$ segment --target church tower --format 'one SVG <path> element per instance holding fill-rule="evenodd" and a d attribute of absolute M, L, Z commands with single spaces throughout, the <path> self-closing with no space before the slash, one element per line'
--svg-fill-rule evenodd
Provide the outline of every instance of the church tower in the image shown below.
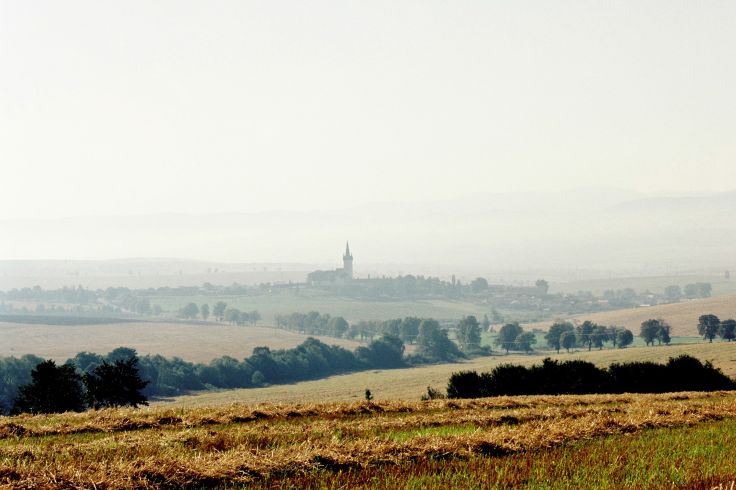
<path fill-rule="evenodd" d="M 350 252 L 349 243 L 346 242 L 346 248 L 345 253 L 343 256 L 343 270 L 348 278 L 352 279 L 353 275 L 353 257 Z"/>

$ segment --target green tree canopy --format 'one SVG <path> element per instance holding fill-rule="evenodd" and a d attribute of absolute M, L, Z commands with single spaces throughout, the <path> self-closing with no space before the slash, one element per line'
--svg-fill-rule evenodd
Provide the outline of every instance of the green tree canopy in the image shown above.
<path fill-rule="evenodd" d="M 81 379 L 72 364 L 66 364 L 59 366 L 52 360 L 46 360 L 37 365 L 31 372 L 31 383 L 20 387 L 12 409 L 12 413 L 58 413 L 70 411 L 82 411 L 85 407 Z"/>
<path fill-rule="evenodd" d="M 475 316 L 470 315 L 462 318 L 457 327 L 457 336 L 462 350 L 467 351 L 476 350 L 480 348 L 481 337 L 480 332 L 480 326 L 478 321 Z"/>
<path fill-rule="evenodd" d="M 545 339 L 549 347 L 556 350 L 558 353 L 562 347 L 561 340 L 562 334 L 566 332 L 574 332 L 574 326 L 572 323 L 564 321 L 556 321 L 549 329 L 545 335 Z"/>
<path fill-rule="evenodd" d="M 709 340 L 711 343 L 717 334 L 720 327 L 720 322 L 719 318 L 715 315 L 711 314 L 706 314 L 699 317 L 698 329 L 698 333 L 705 339 Z"/>
<path fill-rule="evenodd" d="M 517 321 L 512 323 L 507 323 L 501 327 L 495 340 L 496 345 L 497 345 L 504 349 L 508 353 L 512 349 L 516 349 L 516 338 L 524 331 Z"/>

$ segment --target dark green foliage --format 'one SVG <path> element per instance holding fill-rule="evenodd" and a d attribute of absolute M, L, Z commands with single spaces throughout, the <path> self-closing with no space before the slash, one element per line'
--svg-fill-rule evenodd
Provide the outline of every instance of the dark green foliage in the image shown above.
<path fill-rule="evenodd" d="M 625 348 L 629 345 L 633 343 L 634 338 L 633 333 L 628 329 L 621 329 L 616 332 L 616 343 L 619 348 Z"/>
<path fill-rule="evenodd" d="M 396 368 L 405 365 L 403 358 L 404 347 L 403 343 L 398 337 L 390 335 L 386 335 L 378 339 L 373 341 L 366 347 L 360 347 L 356 349 L 354 354 L 357 360 L 367 366 L 378 368 Z"/>
<path fill-rule="evenodd" d="M 531 332 L 521 332 L 516 338 L 514 343 L 516 349 L 528 353 L 533 350 L 533 345 L 536 344 L 536 339 L 535 335 Z"/>
<path fill-rule="evenodd" d="M 447 396 L 450 398 L 477 398 L 485 395 L 478 388 L 482 386 L 481 377 L 476 371 L 460 371 L 452 374 L 448 383 L 447 392 Z"/>
<path fill-rule="evenodd" d="M 594 342 L 596 333 L 598 326 L 594 323 L 590 321 L 586 320 L 576 328 L 576 340 L 578 345 L 583 346 L 587 346 L 589 351 L 590 351 Z"/>
<path fill-rule="evenodd" d="M 642 322 L 640 329 L 640 337 L 644 340 L 647 345 L 654 344 L 655 340 L 661 343 L 669 344 L 670 340 L 670 327 L 663 319 L 650 319 Z"/>
<path fill-rule="evenodd" d="M 447 392 L 449 398 L 467 398 L 512 395 L 620 393 L 657 393 L 683 391 L 736 390 L 736 383 L 711 364 L 686 355 L 670 359 L 666 364 L 647 362 L 613 363 L 608 369 L 601 369 L 589 362 L 574 360 L 561 362 L 547 358 L 542 364 L 529 367 L 506 364 L 497 366 L 491 372 L 479 374 L 473 371 L 464 371 L 452 374 L 448 383 Z"/>
<path fill-rule="evenodd" d="M 524 331 L 517 321 L 513 323 L 508 323 L 502 326 L 499 330 L 499 332 L 495 340 L 496 345 L 506 350 L 507 354 L 509 350 L 516 349 L 516 338 Z"/>
<path fill-rule="evenodd" d="M 437 361 L 454 360 L 463 357 L 455 343 L 450 340 L 446 330 L 441 328 L 439 323 L 435 320 L 431 319 L 424 319 L 419 326 L 419 334 L 417 339 L 418 349 L 418 353 L 430 361 Z"/>
<path fill-rule="evenodd" d="M 132 357 L 125 360 L 117 360 L 112 363 L 105 361 L 90 373 L 84 375 L 84 382 L 86 389 L 86 398 L 89 406 L 96 409 L 112 407 L 132 406 L 136 408 L 140 405 L 147 405 L 146 397 L 141 392 L 149 382 L 142 380 L 139 374 L 137 358 Z"/>
<path fill-rule="evenodd" d="M 731 341 L 736 338 L 736 320 L 732 319 L 729 319 L 722 321 L 719 327 L 719 336 L 724 340 Z"/>
<path fill-rule="evenodd" d="M 569 353 L 571 349 L 576 348 L 577 344 L 577 337 L 573 331 L 567 331 L 562 333 L 561 338 L 561 343 L 562 347 L 566 349 Z"/>
<path fill-rule="evenodd" d="M 561 341 L 562 339 L 562 335 L 566 332 L 574 332 L 574 325 L 569 322 L 558 321 L 553 324 L 545 335 L 545 339 L 549 347 L 556 350 L 558 353 L 563 346 Z"/>
<path fill-rule="evenodd" d="M 12 357 L 0 359 L 0 414 L 6 414 L 10 412 L 18 392 L 19 387 L 31 383 L 32 379 L 31 374 L 34 368 L 44 361 L 42 358 L 31 355 L 26 355 L 19 358 Z"/>
<path fill-rule="evenodd" d="M 715 315 L 711 314 L 707 314 L 699 316 L 698 332 L 703 338 L 708 340 L 712 342 L 718 332 L 720 326 L 720 322 L 719 318 Z"/>
<path fill-rule="evenodd" d="M 85 407 L 81 379 L 72 364 L 66 364 L 59 366 L 52 360 L 47 360 L 38 364 L 31 372 L 31 383 L 24 385 L 20 387 L 12 409 L 12 413 L 58 413 L 70 411 L 82 411 Z"/>

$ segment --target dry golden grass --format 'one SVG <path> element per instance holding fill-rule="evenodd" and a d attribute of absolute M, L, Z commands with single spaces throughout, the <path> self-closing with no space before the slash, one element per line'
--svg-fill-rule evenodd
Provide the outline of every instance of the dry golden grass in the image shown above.
<path fill-rule="evenodd" d="M 188 361 L 205 362 L 226 355 L 239 359 L 250 356 L 254 347 L 266 345 L 273 349 L 296 347 L 306 339 L 304 335 L 279 329 L 264 327 L 244 327 L 216 324 L 198 324 L 151 322 L 72 326 L 58 325 L 40 325 L 5 323 L 0 322 L 0 356 L 20 356 L 29 353 L 63 362 L 83 350 L 104 354 L 120 346 L 134 347 L 140 354 L 159 354 L 169 357 L 178 356 Z M 339 345 L 352 350 L 361 344 L 357 342 L 327 337 L 316 337 L 326 343 Z"/>
<path fill-rule="evenodd" d="M 672 327 L 672 336 L 698 336 L 697 327 L 699 316 L 705 314 L 714 314 L 722 319 L 736 318 L 736 295 L 726 295 L 677 303 L 611 311 L 576 316 L 571 318 L 577 320 L 591 320 L 602 325 L 616 325 L 631 329 L 634 333 L 638 335 L 641 323 L 649 319 L 664 318 Z M 546 330 L 552 321 L 528 324 L 529 328 L 542 328 Z"/>
<path fill-rule="evenodd" d="M 249 406 L 239 405 L 192 409 L 155 408 L 140 410 L 115 410 L 46 416 L 19 416 L 0 420 L 0 482 L 11 488 L 147 488 L 193 486 L 244 485 L 258 483 L 277 475 L 290 475 L 319 470 L 361 469 L 381 465 L 397 465 L 428 457 L 459 458 L 477 455 L 503 455 L 554 447 L 572 441 L 618 434 L 628 434 L 651 428 L 688 426 L 710 420 L 736 417 L 736 393 L 720 392 L 652 395 L 608 395 L 509 397 L 474 400 L 440 400 L 428 402 L 371 402 Z"/>

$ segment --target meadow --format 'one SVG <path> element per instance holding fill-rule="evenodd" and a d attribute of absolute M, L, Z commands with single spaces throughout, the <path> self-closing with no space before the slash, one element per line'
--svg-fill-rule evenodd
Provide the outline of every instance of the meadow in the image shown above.
<path fill-rule="evenodd" d="M 728 392 L 649 395 L 607 395 L 503 397 L 469 400 L 397 401 L 245 405 L 235 404 L 202 408 L 156 407 L 136 410 L 114 409 L 73 414 L 4 417 L 0 421 L 0 483 L 10 488 L 204 488 L 602 488 L 634 488 L 711 487 L 734 480 L 736 462 L 727 448 L 736 445 L 736 394 Z"/>

